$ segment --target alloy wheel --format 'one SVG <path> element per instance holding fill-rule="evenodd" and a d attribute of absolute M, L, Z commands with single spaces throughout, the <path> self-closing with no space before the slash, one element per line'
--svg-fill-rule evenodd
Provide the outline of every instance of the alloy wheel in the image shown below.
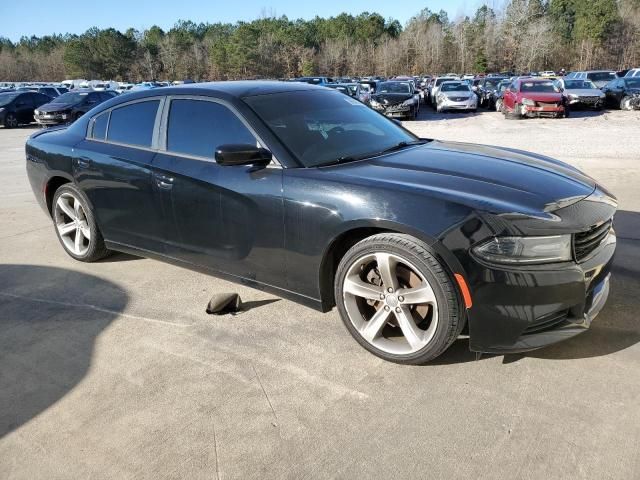
<path fill-rule="evenodd" d="M 66 249 L 77 256 L 82 256 L 86 254 L 90 246 L 91 236 L 90 228 L 87 219 L 86 213 L 79 199 L 70 193 L 64 193 L 57 198 L 54 218 L 55 224 L 61 239 Z"/>
<path fill-rule="evenodd" d="M 363 339 L 376 348 L 386 353 L 403 355 L 415 353 L 427 346 L 433 338 L 438 324 L 438 306 L 435 293 L 423 274 L 406 260 L 395 254 L 378 252 L 358 258 L 349 268 L 343 282 L 343 300 L 345 309 L 351 323 Z"/>
<path fill-rule="evenodd" d="M 6 126 L 10 128 L 16 128 L 18 125 L 18 121 L 16 116 L 12 114 L 8 114 L 5 120 Z"/>

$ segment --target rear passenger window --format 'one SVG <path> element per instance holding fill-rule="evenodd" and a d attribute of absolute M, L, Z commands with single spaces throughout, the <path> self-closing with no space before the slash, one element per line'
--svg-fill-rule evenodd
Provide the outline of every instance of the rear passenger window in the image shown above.
<path fill-rule="evenodd" d="M 209 158 L 213 158 L 217 147 L 224 144 L 256 144 L 257 140 L 235 114 L 223 105 L 209 101 L 188 99 L 182 100 L 171 100 L 168 122 L 167 141 L 167 151 Z"/>
<path fill-rule="evenodd" d="M 106 133 L 109 117 L 109 112 L 105 112 L 95 118 L 93 125 L 92 133 L 91 137 L 95 139 L 104 140 L 106 135 Z"/>
<path fill-rule="evenodd" d="M 107 139 L 109 141 L 138 146 L 147 147 L 151 147 L 156 115 L 159 103 L 159 99 L 132 104 L 112 110 L 110 118 Z"/>

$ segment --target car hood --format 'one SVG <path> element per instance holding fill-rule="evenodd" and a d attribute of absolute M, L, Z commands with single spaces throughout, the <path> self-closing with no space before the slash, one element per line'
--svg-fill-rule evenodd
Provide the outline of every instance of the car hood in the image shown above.
<path fill-rule="evenodd" d="M 413 95 L 409 93 L 378 93 L 380 94 L 375 94 L 371 97 L 376 101 L 383 104 L 393 104 L 397 103 L 413 98 Z"/>
<path fill-rule="evenodd" d="M 48 103 L 36 108 L 37 110 L 44 113 L 65 111 L 73 108 L 74 104 L 62 103 Z"/>
<path fill-rule="evenodd" d="M 521 98 L 526 98 L 545 103 L 549 103 L 558 102 L 562 101 L 562 94 L 558 93 L 529 92 L 521 92 Z"/>
<path fill-rule="evenodd" d="M 331 168 L 335 173 L 350 177 L 350 181 L 372 185 L 381 188 L 415 191 L 492 213 L 521 215 L 539 218 L 553 218 L 550 212 L 568 206 L 589 196 L 596 188 L 595 181 L 570 165 L 544 156 L 513 149 L 453 142 L 432 141 L 427 144 L 363 161 L 339 165 Z"/>
<path fill-rule="evenodd" d="M 604 97 L 604 94 L 600 90 L 594 89 L 566 89 L 565 92 L 568 96 L 570 94 L 584 97 Z"/>

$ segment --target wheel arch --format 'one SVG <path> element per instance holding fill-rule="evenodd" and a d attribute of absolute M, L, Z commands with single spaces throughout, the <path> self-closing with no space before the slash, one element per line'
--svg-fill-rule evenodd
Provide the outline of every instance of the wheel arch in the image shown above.
<path fill-rule="evenodd" d="M 73 178 L 67 177 L 60 175 L 55 175 L 50 178 L 47 182 L 45 186 L 44 193 L 47 209 L 50 215 L 52 215 L 53 207 L 53 199 L 57 190 L 63 185 L 69 183 L 73 183 Z"/>
<path fill-rule="evenodd" d="M 381 233 L 394 233 L 410 235 L 425 243 L 436 255 L 441 262 L 453 281 L 455 272 L 466 278 L 466 272 L 456 257 L 437 239 L 422 231 L 406 225 L 387 221 L 362 221 L 347 224 L 339 233 L 335 235 L 323 253 L 319 271 L 319 286 L 322 311 L 326 312 L 331 310 L 335 305 L 333 282 L 338 265 L 343 256 L 352 246 L 368 237 Z M 458 300 L 462 306 L 464 301 L 458 287 L 456 289 Z"/>

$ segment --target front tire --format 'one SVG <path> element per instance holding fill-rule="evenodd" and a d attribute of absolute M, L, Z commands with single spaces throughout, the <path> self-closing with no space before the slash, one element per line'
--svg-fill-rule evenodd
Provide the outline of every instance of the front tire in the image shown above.
<path fill-rule="evenodd" d="M 388 361 L 405 364 L 423 364 L 441 355 L 453 342 L 461 332 L 463 324 L 458 297 L 452 280 L 426 244 L 409 235 L 390 233 L 384 233 L 367 238 L 353 246 L 343 257 L 338 267 L 334 282 L 335 300 L 343 322 L 356 341 L 371 353 Z"/>
<path fill-rule="evenodd" d="M 6 113 L 4 124 L 5 128 L 14 128 L 18 127 L 19 123 L 17 118 L 15 114 L 13 113 L 8 113 L 7 115 Z"/>
<path fill-rule="evenodd" d="M 84 262 L 94 262 L 107 256 L 110 252 L 106 247 L 101 233 L 98 227 L 88 201 L 82 192 L 72 184 L 65 184 L 58 189 L 53 197 L 52 214 L 56 234 L 66 253 L 75 259 Z"/>
<path fill-rule="evenodd" d="M 632 110 L 631 103 L 631 97 L 627 96 L 625 96 L 621 99 L 620 104 L 620 109 L 628 111 Z"/>

